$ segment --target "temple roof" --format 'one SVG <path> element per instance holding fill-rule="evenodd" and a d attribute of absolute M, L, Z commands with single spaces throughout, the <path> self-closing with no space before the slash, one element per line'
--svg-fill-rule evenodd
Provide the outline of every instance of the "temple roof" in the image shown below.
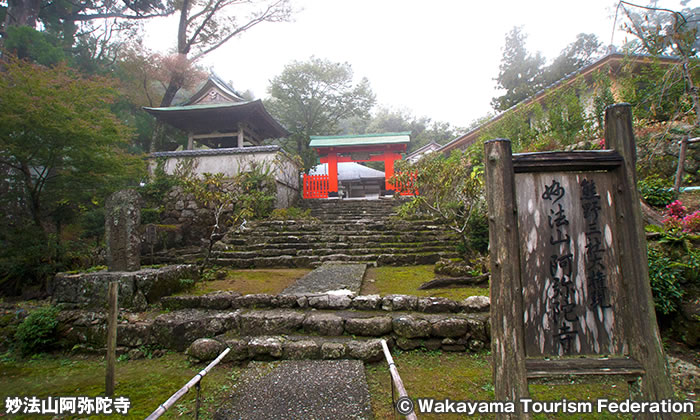
<path fill-rule="evenodd" d="M 212 73 L 202 87 L 182 105 L 186 106 L 187 105 L 219 103 L 245 102 L 244 98 L 230 86 L 223 81 L 219 77 Z"/>
<path fill-rule="evenodd" d="M 313 148 L 324 147 L 353 146 L 381 145 L 398 144 L 408 144 L 410 141 L 410 136 L 411 132 L 399 132 L 395 133 L 385 133 L 354 135 L 332 136 L 310 136 L 311 140 L 309 146 Z"/>
<path fill-rule="evenodd" d="M 279 138 L 289 136 L 288 131 L 267 112 L 260 99 L 255 101 L 216 103 L 155 108 L 144 107 L 144 110 L 159 120 L 181 130 L 194 134 L 206 134 L 216 132 L 224 133 L 238 130 L 238 123 L 246 123 L 263 138 Z"/>

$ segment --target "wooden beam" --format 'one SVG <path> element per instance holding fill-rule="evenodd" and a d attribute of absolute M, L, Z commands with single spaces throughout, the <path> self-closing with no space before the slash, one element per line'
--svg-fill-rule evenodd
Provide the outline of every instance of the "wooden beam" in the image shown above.
<path fill-rule="evenodd" d="M 206 139 L 216 138 L 235 137 L 237 136 L 238 132 L 222 132 L 224 133 L 212 132 L 214 133 L 202 134 L 192 134 L 192 138 L 195 140 Z"/>
<path fill-rule="evenodd" d="M 622 158 L 618 152 L 614 150 L 600 150 L 596 151 L 547 152 L 515 154 L 513 156 L 514 173 L 541 172 L 593 171 L 614 169 L 622 165 Z"/>
<path fill-rule="evenodd" d="M 525 363 L 526 365 L 528 379 L 573 376 L 601 376 L 620 375 L 630 377 L 639 377 L 645 373 L 643 367 L 636 361 L 632 359 L 612 358 L 580 358 L 572 359 L 568 358 L 566 359 L 543 360 L 535 359 L 527 359 Z"/>
<path fill-rule="evenodd" d="M 237 141 L 237 147 L 239 148 L 243 148 L 244 146 L 244 133 L 243 124 L 239 122 L 238 126 Z"/>
<path fill-rule="evenodd" d="M 107 340 L 107 350 L 106 387 L 105 396 L 110 397 L 114 396 L 115 384 L 116 352 L 117 334 L 118 300 L 118 294 L 119 282 L 113 281 L 109 283 L 108 294 L 108 317 Z"/>
<path fill-rule="evenodd" d="M 630 356 L 641 364 L 646 372 L 635 386 L 631 387 L 632 399 L 649 401 L 673 398 L 674 394 L 670 382 L 660 335 L 649 281 L 648 268 L 647 247 L 637 185 L 636 160 L 636 148 L 632 125 L 631 105 L 627 104 L 616 104 L 608 107 L 605 112 L 605 131 L 606 147 L 618 151 L 623 158 L 624 164 L 615 170 L 617 189 L 617 245 L 619 250 L 623 251 L 620 266 L 623 296 L 618 301 L 617 312 L 622 318 Z M 669 419 L 677 417 L 670 414 L 660 414 L 644 413 L 638 418 L 653 419 Z"/>
<path fill-rule="evenodd" d="M 689 142 L 687 137 L 685 137 L 681 140 L 680 145 L 679 156 L 676 175 L 675 179 L 674 188 L 675 193 L 678 194 L 680 190 L 680 187 L 682 182 L 682 178 L 684 171 L 684 165 L 686 157 L 687 150 Z"/>
<path fill-rule="evenodd" d="M 524 327 L 523 322 L 523 300 L 520 268 L 519 239 L 515 205 L 515 188 L 511 144 L 509 140 L 503 139 L 490 140 L 484 144 L 486 164 L 485 175 L 489 221 L 490 259 L 491 277 L 490 290 L 491 306 L 490 315 L 491 329 L 492 373 L 496 400 L 515 402 L 516 414 L 499 414 L 496 418 L 511 419 L 529 419 L 531 415 L 522 412 L 522 407 L 518 400 L 529 397 L 525 365 Z"/>

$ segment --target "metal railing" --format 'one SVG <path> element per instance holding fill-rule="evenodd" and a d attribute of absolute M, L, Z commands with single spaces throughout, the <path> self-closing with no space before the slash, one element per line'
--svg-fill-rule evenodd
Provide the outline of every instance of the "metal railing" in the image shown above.
<path fill-rule="evenodd" d="M 184 386 L 176 392 L 147 417 L 146 420 L 153 420 L 157 419 L 161 416 L 176 402 L 194 386 L 197 386 L 197 397 L 195 419 L 198 419 L 200 400 L 200 382 L 205 375 L 214 367 L 229 353 L 231 349 L 227 348 L 213 361 L 206 367 L 196 375 Z"/>
<path fill-rule="evenodd" d="M 394 400 L 394 396 L 393 391 L 395 386 L 398 391 L 399 395 L 399 399 L 408 399 L 409 397 L 404 386 L 387 345 L 386 341 L 382 339 L 381 342 L 384 354 L 389 366 L 389 370 L 391 375 L 392 387 L 392 406 L 394 410 L 397 410 L 396 402 Z M 414 412 L 411 412 L 405 415 L 406 420 L 417 420 L 417 417 Z"/>

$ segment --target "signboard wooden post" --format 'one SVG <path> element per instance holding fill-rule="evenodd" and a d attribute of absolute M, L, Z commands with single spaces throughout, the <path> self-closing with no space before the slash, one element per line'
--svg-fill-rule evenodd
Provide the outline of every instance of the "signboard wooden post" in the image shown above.
<path fill-rule="evenodd" d="M 527 379 L 574 375 L 624 375 L 630 384 L 631 398 L 648 401 L 672 398 L 673 394 L 668 376 L 649 283 L 646 248 L 636 183 L 636 155 L 629 104 L 617 104 L 606 109 L 606 150 L 512 154 L 509 140 L 497 139 L 485 143 L 487 197 L 489 209 L 491 260 L 491 323 L 494 385 L 497 400 L 514 402 L 518 412 L 503 418 L 529 418 L 517 402 L 529 396 Z M 645 418 L 672 418 L 670 414 L 652 415 Z"/>

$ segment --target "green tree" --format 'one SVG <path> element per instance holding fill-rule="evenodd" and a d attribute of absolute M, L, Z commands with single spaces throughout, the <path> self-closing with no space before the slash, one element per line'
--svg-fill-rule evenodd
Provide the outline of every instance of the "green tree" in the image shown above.
<path fill-rule="evenodd" d="M 193 199 L 202 206 L 211 210 L 214 219 L 212 225 L 204 260 L 199 267 L 201 275 L 209 262 L 214 244 L 223 237 L 222 231 L 225 227 L 237 229 L 249 219 L 268 217 L 274 208 L 276 196 L 276 183 L 269 166 L 251 163 L 249 170 L 227 179 L 220 173 L 214 174 L 204 173 L 201 178 L 189 173 L 180 174 L 179 179 L 186 193 L 192 194 Z"/>
<path fill-rule="evenodd" d="M 542 87 L 542 74 L 545 61 L 539 52 L 533 56 L 528 52 L 525 44 L 527 36 L 521 31 L 521 27 L 514 27 L 506 36 L 502 59 L 499 69 L 499 73 L 496 79 L 497 88 L 507 91 L 503 96 L 492 98 L 491 105 L 496 111 L 504 111 L 535 93 Z"/>
<path fill-rule="evenodd" d="M 13 37 L 9 29 L 15 27 L 27 27 L 35 30 L 40 24 L 42 31 L 50 35 L 59 42 L 66 52 L 77 47 L 78 51 L 71 51 L 83 55 L 87 55 L 94 60 L 103 59 L 105 55 L 110 55 L 109 59 L 114 59 L 117 51 L 116 45 L 123 43 L 130 36 L 124 36 L 127 32 L 138 30 L 138 22 L 148 18 L 168 16 L 175 11 L 173 0 L 119 0 L 115 1 L 93 0 L 78 2 L 67 0 L 8 0 L 0 24 L 0 45 Z"/>
<path fill-rule="evenodd" d="M 656 89 L 658 103 L 668 102 L 667 92 L 682 89 L 684 94 L 671 100 L 681 106 L 675 109 L 676 114 L 670 117 L 676 119 L 678 114 L 691 112 L 687 109 L 683 109 L 683 96 L 689 97 L 690 107 L 695 110 L 694 132 L 700 132 L 700 119 L 697 114 L 700 107 L 697 84 L 693 77 L 693 64 L 691 60 L 697 57 L 700 46 L 700 7 L 692 8 L 687 8 L 681 11 L 677 11 L 655 7 L 656 2 L 652 2 L 650 7 L 639 6 L 622 1 L 618 7 L 623 9 L 626 18 L 621 27 L 637 39 L 625 46 L 631 51 L 637 51 L 656 56 L 665 54 L 680 57 L 681 61 L 678 66 L 674 66 L 665 72 L 662 79 L 663 83 L 657 83 Z"/>
<path fill-rule="evenodd" d="M 543 86 L 548 86 L 556 82 L 569 74 L 574 72 L 595 61 L 602 53 L 601 45 L 595 34 L 588 34 L 582 33 L 577 35 L 576 40 L 568 45 L 552 63 L 543 69 L 542 82 Z"/>
<path fill-rule="evenodd" d="M 267 90 L 271 97 L 265 105 L 270 111 L 292 134 L 289 139 L 294 146 L 295 152 L 302 157 L 306 168 L 316 165 L 316 158 L 308 149 L 309 135 L 330 135 L 338 133 L 342 120 L 353 117 L 368 118 L 370 110 L 375 102 L 375 97 L 366 78 L 354 85 L 353 80 L 353 72 L 350 63 L 337 63 L 315 57 L 311 57 L 307 62 L 295 61 L 285 66 L 283 72 L 272 80 Z"/>
<path fill-rule="evenodd" d="M 93 203 L 99 203 L 110 192 L 141 176 L 143 168 L 141 160 L 126 153 L 130 132 L 111 112 L 109 106 L 116 95 L 108 80 L 103 78 L 85 79 L 64 65 L 51 68 L 9 58 L 3 64 L 4 71 L 0 83 L 0 165 L 12 184 L 20 191 L 33 224 L 47 230 L 47 223 L 53 226 L 53 231 L 60 231 L 61 224 Z"/>
<path fill-rule="evenodd" d="M 411 142 L 408 148 L 409 153 L 431 142 L 436 142 L 440 144 L 444 144 L 457 137 L 459 133 L 463 131 L 447 122 L 435 121 L 425 116 L 417 117 L 407 110 L 394 110 L 382 107 L 368 120 L 363 132 L 370 133 L 411 131 Z"/>
<path fill-rule="evenodd" d="M 183 85 L 183 79 L 187 77 L 188 69 L 187 63 L 193 63 L 220 47 L 234 37 L 263 22 L 277 22 L 289 20 L 292 12 L 287 0 L 261 0 L 250 2 L 238 0 L 183 0 L 176 5 L 179 18 L 176 50 L 179 67 L 173 67 L 166 89 L 160 104 L 161 108 L 170 106 L 177 92 Z M 232 8 L 244 6 L 253 2 L 258 9 L 247 11 L 251 14 L 243 19 L 238 19 L 232 12 Z"/>

